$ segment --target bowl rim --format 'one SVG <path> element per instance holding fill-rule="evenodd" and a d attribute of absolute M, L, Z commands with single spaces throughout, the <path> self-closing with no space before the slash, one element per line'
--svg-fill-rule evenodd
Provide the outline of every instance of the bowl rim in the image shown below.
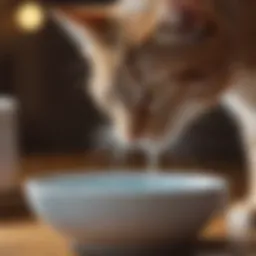
<path fill-rule="evenodd" d="M 149 196 L 165 196 L 163 195 L 172 196 L 193 194 L 203 194 L 223 191 L 227 191 L 228 189 L 227 181 L 220 176 L 211 174 L 206 174 L 198 172 L 173 172 L 169 173 L 163 172 L 156 172 L 152 173 L 142 172 L 133 172 L 124 170 L 122 171 L 112 171 L 108 172 L 104 171 L 80 173 L 74 173 L 49 175 L 42 177 L 28 179 L 24 184 L 25 193 L 29 196 L 34 196 L 67 197 L 97 197 L 95 196 L 104 197 L 112 196 L 110 197 L 123 197 L 128 196 L 132 197 Z M 111 178 L 111 176 L 124 178 L 131 177 L 140 177 L 145 178 L 152 182 L 156 182 L 156 178 L 161 182 L 168 179 L 172 180 L 176 178 L 181 179 L 193 180 L 197 181 L 197 187 L 184 186 L 178 189 L 171 189 L 171 185 L 165 189 L 148 189 L 137 191 L 132 189 L 124 190 L 115 188 L 111 190 L 103 189 L 94 189 L 83 186 L 79 186 L 75 187 L 74 185 L 64 186 L 54 184 L 55 181 L 64 180 L 64 181 L 70 178 L 81 178 L 86 179 L 94 177 L 101 179 Z M 72 188 L 73 188 L 72 192 L 68 188 Z"/>

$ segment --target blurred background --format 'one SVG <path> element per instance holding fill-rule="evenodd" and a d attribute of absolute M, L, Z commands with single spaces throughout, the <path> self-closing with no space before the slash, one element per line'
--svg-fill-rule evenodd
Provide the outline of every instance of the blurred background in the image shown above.
<path fill-rule="evenodd" d="M 103 117 L 98 113 L 90 99 L 84 92 L 90 71 L 87 61 L 83 60 L 69 38 L 59 26 L 47 13 L 47 9 L 38 3 L 18 0 L 0 0 L 0 96 L 12 96 L 18 103 L 17 122 L 18 126 L 17 147 L 21 165 L 19 172 L 24 172 L 28 169 L 33 172 L 37 171 L 41 165 L 33 159 L 40 159 L 41 163 L 45 163 L 48 157 L 61 156 L 58 161 L 59 165 L 55 162 L 49 166 L 59 168 L 65 166 L 65 161 L 61 164 L 62 159 L 66 159 L 70 156 L 85 154 L 97 150 L 97 144 L 92 139 L 92 133 L 96 127 L 101 126 L 104 121 Z M 238 170 L 238 175 L 242 175 L 244 167 L 244 155 L 235 123 L 220 106 L 207 115 L 201 118 L 185 135 L 179 142 L 175 151 L 167 155 L 171 159 L 175 159 L 174 163 L 191 163 L 206 168 L 231 171 Z M 108 1 L 99 0 L 95 1 L 89 0 L 88 4 L 92 2 L 104 3 Z M 49 167 L 43 164 L 43 168 Z M 4 137 L 3 133 L 0 138 Z"/>

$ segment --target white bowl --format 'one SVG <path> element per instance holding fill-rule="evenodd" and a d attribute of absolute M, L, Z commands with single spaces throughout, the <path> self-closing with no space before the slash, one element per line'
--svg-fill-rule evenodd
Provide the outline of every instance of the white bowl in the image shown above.
<path fill-rule="evenodd" d="M 224 206 L 227 193 L 225 181 L 217 177 L 203 176 L 199 174 L 166 174 L 160 173 L 156 174 L 120 172 L 110 173 L 63 175 L 57 177 L 36 179 L 28 181 L 26 185 L 26 192 L 31 206 L 35 213 L 54 228 L 74 241 L 84 244 L 108 246 L 115 245 L 137 245 L 157 243 L 162 242 L 179 243 L 197 235 L 199 231 L 214 212 Z"/>

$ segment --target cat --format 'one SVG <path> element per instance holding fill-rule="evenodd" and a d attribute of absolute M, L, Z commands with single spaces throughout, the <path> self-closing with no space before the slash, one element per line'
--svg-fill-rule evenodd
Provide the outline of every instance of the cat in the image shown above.
<path fill-rule="evenodd" d="M 238 121 L 248 158 L 250 186 L 248 196 L 240 203 L 230 210 L 228 215 L 229 227 L 233 236 L 241 238 L 247 236 L 251 217 L 256 205 L 256 136 L 256 117 L 254 111 L 256 107 L 255 67 L 256 61 L 255 51 L 256 39 L 256 25 L 255 21 L 256 1 L 252 0 L 121 0 L 107 6 L 84 7 L 80 5 L 65 5 L 56 7 L 54 14 L 56 18 L 64 28 L 71 36 L 85 58 L 90 60 L 92 73 L 89 85 L 89 92 L 100 110 L 111 119 L 111 132 L 114 139 L 125 147 L 140 147 L 147 150 L 152 146 L 161 152 L 173 144 L 187 126 L 191 125 L 197 118 L 217 104 L 221 103 L 226 106 Z"/>

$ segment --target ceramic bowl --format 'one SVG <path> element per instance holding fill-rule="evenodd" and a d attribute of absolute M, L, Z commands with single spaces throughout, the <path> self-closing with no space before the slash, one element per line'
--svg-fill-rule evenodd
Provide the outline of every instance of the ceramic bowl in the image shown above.
<path fill-rule="evenodd" d="M 223 208 L 227 195 L 227 189 L 226 182 L 221 178 L 199 174 L 183 174 L 173 173 L 169 174 L 159 173 L 152 174 L 144 173 L 114 172 L 108 173 L 98 173 L 67 175 L 63 175 L 47 178 L 39 178 L 27 181 L 25 188 L 30 206 L 37 216 L 67 237 L 80 244 L 86 244 L 93 247 L 102 246 L 108 247 L 144 245 L 163 243 L 179 243 L 197 235 L 215 211 Z"/>

